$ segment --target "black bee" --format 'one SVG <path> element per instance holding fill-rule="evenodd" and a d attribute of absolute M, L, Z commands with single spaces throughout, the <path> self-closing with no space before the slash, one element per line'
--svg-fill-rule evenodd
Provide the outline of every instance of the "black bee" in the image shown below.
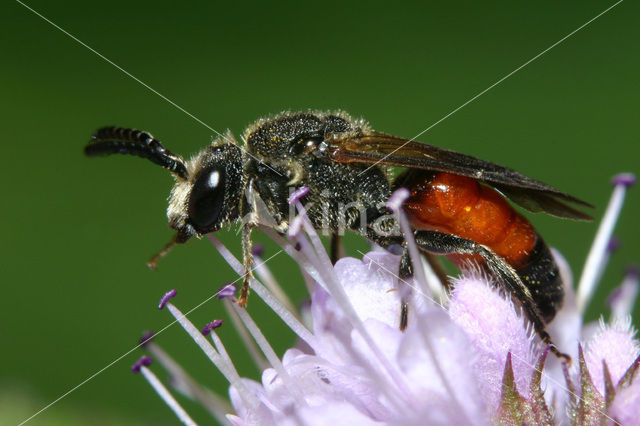
<path fill-rule="evenodd" d="M 152 265 L 175 243 L 183 243 L 191 238 L 219 230 L 223 225 L 242 219 L 242 235 L 245 281 L 238 304 L 246 304 L 249 276 L 252 264 L 251 231 L 258 225 L 271 227 L 280 232 L 287 232 L 290 216 L 289 196 L 294 188 L 308 187 L 309 191 L 303 200 L 310 220 L 315 227 L 332 234 L 332 258 L 337 254 L 337 239 L 344 229 L 354 230 L 383 248 L 404 247 L 398 276 L 405 278 L 412 275 L 412 266 L 404 238 L 385 206 L 395 188 L 407 187 L 411 194 L 403 208 L 409 218 L 417 245 L 426 254 L 446 255 L 458 264 L 473 259 L 493 275 L 509 294 L 519 302 L 543 341 L 551 343 L 544 325 L 553 319 L 563 301 L 563 288 L 557 267 L 547 246 L 528 221 L 507 202 L 504 197 L 528 210 L 576 220 L 591 220 L 588 216 L 567 203 L 590 207 L 588 203 L 510 169 L 449 150 L 377 132 L 362 120 L 356 120 L 343 112 L 286 112 L 272 118 L 260 119 L 245 131 L 240 145 L 229 131 L 188 161 L 172 153 L 146 131 L 106 126 L 95 133 L 85 151 L 90 157 L 118 153 L 144 157 L 169 170 L 176 181 L 171 193 L 167 213 L 170 227 L 177 231 L 172 241 L 151 261 Z M 408 168 L 396 178 L 392 178 L 390 166 Z M 406 326 L 406 304 L 403 305 L 402 329 Z"/>

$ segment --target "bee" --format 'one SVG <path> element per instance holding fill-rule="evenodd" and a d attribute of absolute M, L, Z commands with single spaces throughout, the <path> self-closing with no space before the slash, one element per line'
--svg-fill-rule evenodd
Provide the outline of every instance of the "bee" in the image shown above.
<path fill-rule="evenodd" d="M 118 127 L 99 128 L 85 148 L 86 156 L 98 156 L 118 153 L 143 157 L 169 170 L 175 179 L 167 211 L 169 226 L 177 232 L 169 244 L 150 261 L 151 267 L 176 243 L 184 243 L 191 238 L 220 230 L 223 226 L 242 219 L 242 241 L 245 278 L 238 304 L 246 306 L 252 262 L 252 231 L 261 224 L 285 233 L 290 225 L 289 197 L 293 189 L 304 187 L 310 189 L 304 199 L 306 212 L 314 228 L 328 230 L 332 237 L 331 250 L 333 259 L 337 257 L 338 237 L 344 229 L 356 231 L 373 243 L 388 249 L 403 247 L 398 276 L 403 280 L 414 275 L 405 237 L 398 231 L 396 220 L 385 208 L 393 191 L 404 186 L 411 193 L 403 205 L 418 247 L 426 256 L 444 255 L 460 266 L 471 260 L 496 278 L 497 283 L 518 302 L 543 342 L 552 343 L 545 326 L 562 306 L 563 286 L 557 266 L 547 245 L 528 220 L 505 199 L 527 210 L 575 220 L 592 220 L 589 216 L 573 206 L 593 207 L 588 203 L 508 168 L 446 149 L 374 131 L 364 120 L 357 120 L 343 112 L 284 112 L 277 116 L 258 120 L 243 133 L 241 146 L 230 132 L 214 141 L 188 161 L 171 152 L 148 132 Z M 408 305 L 403 301 L 400 328 L 406 327 Z M 394 179 L 390 167 L 401 167 L 405 170 Z"/>

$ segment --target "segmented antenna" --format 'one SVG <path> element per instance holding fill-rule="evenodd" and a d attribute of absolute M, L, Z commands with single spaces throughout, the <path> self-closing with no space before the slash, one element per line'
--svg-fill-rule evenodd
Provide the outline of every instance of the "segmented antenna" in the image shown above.
<path fill-rule="evenodd" d="M 124 154 L 133 155 L 148 159 L 154 163 L 159 165 L 184 179 L 188 179 L 187 169 L 183 159 L 179 156 L 171 152 L 164 147 L 161 142 L 156 139 L 148 132 L 135 129 L 124 128 L 115 126 L 110 126 L 99 129 L 92 135 L 90 144 L 85 147 L 85 154 L 88 156 L 99 156 L 115 154 Z"/>

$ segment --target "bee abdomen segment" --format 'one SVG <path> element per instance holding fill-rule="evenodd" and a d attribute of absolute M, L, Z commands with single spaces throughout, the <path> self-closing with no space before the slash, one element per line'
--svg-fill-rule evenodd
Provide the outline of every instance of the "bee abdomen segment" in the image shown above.
<path fill-rule="evenodd" d="M 412 195 L 403 206 L 414 229 L 434 231 L 455 235 L 488 247 L 512 267 L 529 290 L 542 319 L 546 322 L 551 321 L 562 304 L 563 288 L 557 266 L 548 247 L 540 237 L 527 219 L 516 211 L 497 191 L 479 183 L 475 179 L 447 173 L 432 173 L 410 170 L 398 178 L 398 184 L 409 189 Z M 474 260 L 483 265 L 484 261 L 479 255 L 459 254 L 451 253 L 446 256 L 459 266 L 470 260 Z"/>
<path fill-rule="evenodd" d="M 520 266 L 516 271 L 531 293 L 539 312 L 545 323 L 550 322 L 562 306 L 564 294 L 564 290 L 562 280 L 556 263 L 549 248 L 539 235 L 537 241 L 533 249 L 528 256 L 526 264 Z"/>
<path fill-rule="evenodd" d="M 533 250 L 536 240 L 536 232 L 526 218 L 521 215 L 496 191 L 478 183 L 475 179 L 447 173 L 430 174 L 422 172 L 410 171 L 411 176 L 404 177 L 402 184 L 410 189 L 412 195 L 405 204 L 405 209 L 415 229 L 433 230 L 452 234 L 471 240 L 488 247 L 516 268 L 526 263 L 529 253 Z"/>

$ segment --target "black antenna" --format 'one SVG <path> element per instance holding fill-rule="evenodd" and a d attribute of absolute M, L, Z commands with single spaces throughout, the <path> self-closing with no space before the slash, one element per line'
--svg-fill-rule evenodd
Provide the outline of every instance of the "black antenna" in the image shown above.
<path fill-rule="evenodd" d="M 92 135 L 90 144 L 86 146 L 84 151 L 87 156 L 99 156 L 115 154 L 124 154 L 133 155 L 148 159 L 154 163 L 159 165 L 186 180 L 188 177 L 186 166 L 182 158 L 166 149 L 161 142 L 156 139 L 148 132 L 135 129 L 123 128 L 115 126 L 110 126 L 99 129 Z"/>

